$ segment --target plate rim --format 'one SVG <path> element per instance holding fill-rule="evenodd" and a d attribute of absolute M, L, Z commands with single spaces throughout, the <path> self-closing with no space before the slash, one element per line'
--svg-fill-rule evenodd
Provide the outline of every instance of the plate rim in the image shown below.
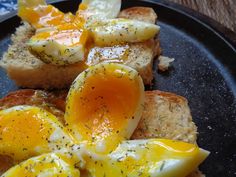
<path fill-rule="evenodd" d="M 145 2 L 153 4 L 156 4 L 167 8 L 181 14 L 185 16 L 191 20 L 193 20 L 198 23 L 202 25 L 208 30 L 221 39 L 224 44 L 227 45 L 236 55 L 236 40 L 235 41 L 230 39 L 231 38 L 227 37 L 229 35 L 222 32 L 221 31 L 222 29 L 227 31 L 231 31 L 222 25 L 206 16 L 199 13 L 195 11 L 175 3 L 169 2 L 165 0 L 158 0 L 160 1 L 154 0 L 140 0 L 138 1 Z M 16 15 L 16 11 L 10 13 L 6 19 L 2 21 L 0 17 L 0 26 L 5 21 L 18 18 Z M 66 2 L 72 1 L 74 0 L 54 0 L 53 3 L 53 4 Z M 236 33 L 232 32 L 232 35 L 236 38 Z M 208 20 L 212 21 L 213 23 L 208 22 Z M 236 75 L 231 77 L 235 77 L 236 79 Z M 233 89 L 231 86 L 229 87 Z M 216 27 L 214 25 L 215 23 Z"/>

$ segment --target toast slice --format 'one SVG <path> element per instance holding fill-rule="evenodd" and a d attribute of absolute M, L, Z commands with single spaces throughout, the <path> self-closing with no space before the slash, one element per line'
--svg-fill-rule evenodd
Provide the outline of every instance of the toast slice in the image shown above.
<path fill-rule="evenodd" d="M 159 91 L 145 91 L 145 98 L 144 111 L 138 126 L 132 136 L 132 139 L 153 138 L 166 138 L 170 139 L 179 140 L 191 143 L 196 143 L 197 128 L 193 122 L 187 100 L 183 97 L 171 93 Z M 4 98 L 0 99 L 0 110 L 8 108 L 13 106 L 25 104 L 26 105 L 32 105 L 41 107 L 49 111 L 57 116 L 62 123 L 64 123 L 64 117 L 65 101 L 67 93 L 66 91 L 52 92 L 48 92 L 37 90 L 21 90 L 11 93 Z M 196 170 L 196 171 L 186 177 L 205 177 L 200 171 Z M 3 166 L 1 170 L 2 172 L 7 169 Z"/>
<path fill-rule="evenodd" d="M 192 121 L 190 110 L 188 105 L 188 101 L 183 97 L 171 93 L 156 90 L 152 91 L 145 91 L 145 105 L 143 114 L 138 126 L 133 134 L 132 139 L 155 138 L 165 138 L 169 139 L 178 140 L 190 143 L 196 143 L 197 136 L 197 129 L 195 125 Z"/>
<path fill-rule="evenodd" d="M 46 64 L 31 54 L 28 50 L 26 43 L 29 39 L 36 31 L 27 23 L 22 23 L 24 24 L 17 28 L 15 34 L 12 35 L 12 45 L 10 45 L 8 51 L 4 54 L 2 59 L 0 62 L 1 67 L 5 68 L 10 78 L 15 81 L 18 86 L 29 88 L 59 89 L 64 88 L 68 88 L 79 73 L 86 69 L 86 65 L 82 63 L 64 66 L 58 66 L 50 64 Z M 145 84 L 151 84 L 153 77 L 152 68 L 153 64 L 153 60 L 156 55 L 160 53 L 160 48 L 158 40 L 152 39 L 142 43 L 135 43 L 129 44 L 129 50 L 127 56 L 125 56 L 124 63 L 125 64 L 132 67 L 138 71 L 142 77 Z M 118 17 L 123 17 L 132 19 L 136 19 L 148 22 L 155 23 L 157 18 L 156 14 L 151 8 L 135 7 L 135 8 L 123 10 Z M 104 57 L 103 60 L 107 60 Z M 131 9 L 136 9 L 135 11 Z"/>

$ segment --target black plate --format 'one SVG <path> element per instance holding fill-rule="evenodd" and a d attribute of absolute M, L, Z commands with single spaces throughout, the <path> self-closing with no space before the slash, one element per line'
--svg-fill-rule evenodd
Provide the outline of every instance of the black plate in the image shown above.
<path fill-rule="evenodd" d="M 155 79 L 152 89 L 158 89 L 173 92 L 186 97 L 189 101 L 194 121 L 197 124 L 199 133 L 198 140 L 199 145 L 204 148 L 211 151 L 209 158 L 201 165 L 200 169 L 209 177 L 232 177 L 236 175 L 236 74 L 236 50 L 234 40 L 236 39 L 234 34 L 211 20 L 190 10 L 174 4 L 161 1 L 132 0 L 123 2 L 123 8 L 136 5 L 153 7 L 159 16 L 159 24 L 161 28 L 160 40 L 164 55 L 177 59 L 168 73 L 162 74 L 156 72 L 156 67 L 154 67 Z M 0 56 L 6 50 L 10 41 L 10 36 L 15 29 L 20 23 L 20 19 L 13 14 L 9 14 L 7 18 L 0 23 Z M 10 91 L 17 89 L 13 82 L 9 80 L 3 70 L 0 70 L 0 97 L 4 96 Z M 64 11 L 76 11 L 79 2 L 75 1 L 55 3 L 57 7 Z M 217 30 L 211 27 L 217 25 Z M 232 40 L 227 39 L 230 35 Z"/>

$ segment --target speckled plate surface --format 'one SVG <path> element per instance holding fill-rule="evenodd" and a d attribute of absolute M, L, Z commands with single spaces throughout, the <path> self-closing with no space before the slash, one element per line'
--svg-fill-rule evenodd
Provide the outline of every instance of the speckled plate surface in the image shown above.
<path fill-rule="evenodd" d="M 156 73 L 156 65 L 154 65 L 155 80 L 152 88 L 146 89 L 156 89 L 173 92 L 188 98 L 194 121 L 197 124 L 199 133 L 198 142 L 201 147 L 211 151 L 209 158 L 201 165 L 200 169 L 205 173 L 207 177 L 231 177 L 236 176 L 236 80 L 236 50 L 234 40 L 236 39 L 234 34 L 213 21 L 190 10 L 165 1 L 137 0 L 130 0 L 128 1 L 123 1 L 123 8 L 134 6 L 146 6 L 153 7 L 158 15 L 158 23 L 161 27 L 160 39 L 163 50 L 163 55 L 176 58 L 176 60 L 168 73 Z M 20 19 L 15 16 L 14 12 L 0 19 L 0 56 L 6 51 L 10 40 L 10 36 L 20 23 Z M 0 69 L 0 98 L 13 90 L 19 89 L 15 86 L 13 81 L 9 80 L 4 71 Z M 66 1 L 55 4 L 63 11 L 75 11 L 79 2 L 73 1 Z M 230 41 L 227 37 L 231 37 Z"/>

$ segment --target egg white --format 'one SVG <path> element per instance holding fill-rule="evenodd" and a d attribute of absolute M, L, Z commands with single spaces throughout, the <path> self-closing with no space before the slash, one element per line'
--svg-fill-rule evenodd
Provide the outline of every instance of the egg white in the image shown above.
<path fill-rule="evenodd" d="M 74 46 L 67 46 L 54 40 L 42 39 L 36 40 L 38 39 L 30 39 L 28 43 L 27 44 L 31 53 L 35 55 L 39 58 L 46 63 L 50 64 L 59 65 L 65 65 L 77 63 L 84 60 L 85 55 L 84 57 L 85 51 L 84 47 L 82 44 L 78 44 Z"/>
<path fill-rule="evenodd" d="M 74 161 L 67 158 L 60 154 L 56 153 L 51 153 L 47 154 L 43 154 L 43 155 L 31 158 L 23 162 L 19 165 L 17 165 L 11 168 L 1 176 L 4 177 L 11 177 L 15 176 L 20 177 L 26 177 L 24 176 L 31 177 L 36 177 L 34 176 L 41 177 L 69 177 L 79 177 L 80 175 L 80 171 L 74 167 L 76 164 Z"/>
<path fill-rule="evenodd" d="M 85 171 L 86 169 L 91 176 L 101 177 L 106 176 L 118 177 L 122 176 L 133 177 L 138 177 L 136 176 L 145 177 L 149 176 L 152 177 L 182 177 L 186 176 L 196 169 L 199 164 L 209 155 L 209 152 L 197 147 L 196 145 L 170 140 L 157 139 L 149 139 L 145 140 L 133 140 L 123 141 L 117 148 L 117 149 L 106 156 L 96 156 L 90 155 L 90 160 L 86 164 Z"/>
<path fill-rule="evenodd" d="M 142 42 L 144 41 L 152 38 L 159 33 L 160 27 L 157 25 L 140 21 L 118 18 L 116 19 L 109 19 L 93 22 L 95 23 L 90 23 L 86 26 L 92 33 L 94 40 L 95 44 L 99 46 L 109 46 L 126 43 Z"/>

